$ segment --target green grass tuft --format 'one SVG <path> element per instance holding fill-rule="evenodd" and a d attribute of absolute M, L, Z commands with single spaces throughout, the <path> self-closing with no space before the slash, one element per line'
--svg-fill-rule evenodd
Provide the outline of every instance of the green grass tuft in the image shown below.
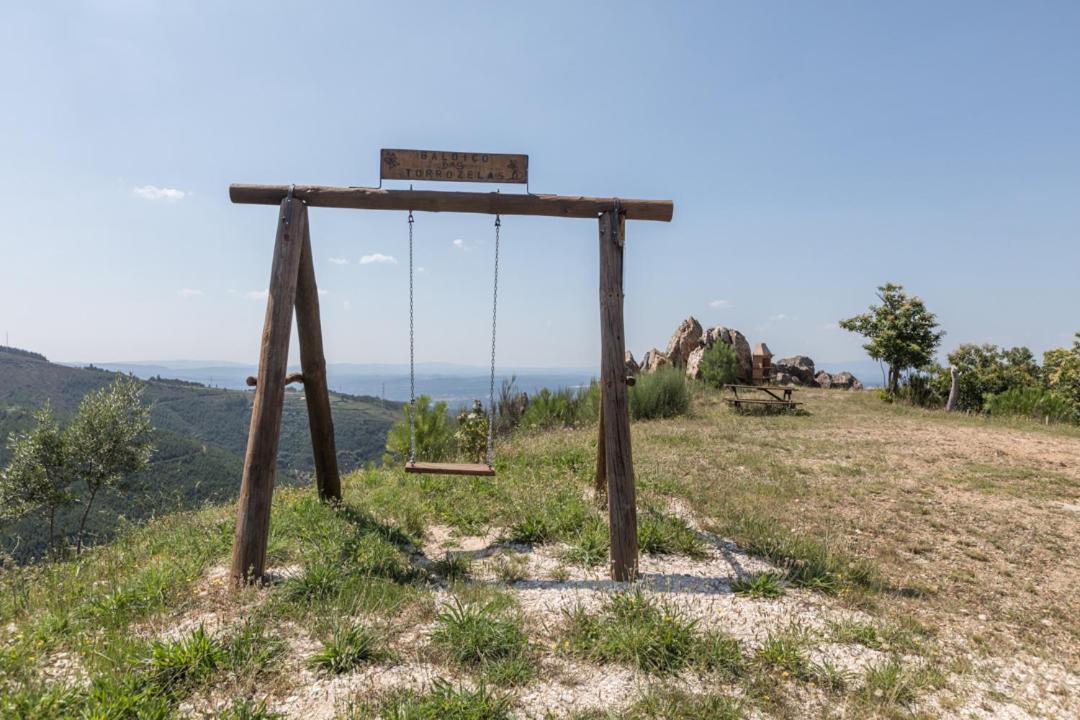
<path fill-rule="evenodd" d="M 511 615 L 505 604 L 499 601 L 463 603 L 456 598 L 436 617 L 436 628 L 432 636 L 432 643 L 454 661 L 462 665 L 491 671 L 500 682 L 521 682 L 531 673 L 528 664 L 524 662 L 528 646 L 520 619 Z"/>
<path fill-rule="evenodd" d="M 639 515 L 637 532 L 639 548 L 642 552 L 649 554 L 678 554 L 696 558 L 700 558 L 706 556 L 706 548 L 704 540 L 682 519 L 672 514 L 652 508 L 646 507 L 644 512 Z"/>
<path fill-rule="evenodd" d="M 201 625 L 189 635 L 174 641 L 156 641 L 153 645 L 148 663 L 153 683 L 157 686 L 170 693 L 197 686 L 213 677 L 227 662 L 227 649 L 218 639 L 211 637 Z"/>
<path fill-rule="evenodd" d="M 686 619 L 676 608 L 647 597 L 639 591 L 612 595 L 599 615 L 591 615 L 580 607 L 567 612 L 565 620 L 566 647 L 573 654 L 589 661 L 602 663 L 617 662 L 630 664 L 643 670 L 659 674 L 674 673 L 689 665 L 701 655 L 701 643 L 694 621 Z"/>
<path fill-rule="evenodd" d="M 731 586 L 734 593 L 740 594 L 759 599 L 768 599 L 780 597 L 784 594 L 782 576 L 778 573 L 767 571 L 740 577 L 733 581 Z"/>
<path fill-rule="evenodd" d="M 430 690 L 422 693 L 411 690 L 398 691 L 385 701 L 372 714 L 368 708 L 360 708 L 349 716 L 358 720 L 376 715 L 386 720 L 509 720 L 511 704 L 510 698 L 492 692 L 483 683 L 471 690 L 461 686 L 455 686 L 445 681 L 436 681 Z"/>
<path fill-rule="evenodd" d="M 472 563 L 470 557 L 464 553 L 447 551 L 444 557 L 432 563 L 431 570 L 437 575 L 451 582 L 463 581 L 470 577 Z"/>
<path fill-rule="evenodd" d="M 322 649 L 312 656 L 309 663 L 314 667 L 331 674 L 341 674 L 349 672 L 364 664 L 377 662 L 388 657 L 388 653 L 383 649 L 380 637 L 366 627 L 358 624 L 351 624 L 336 629 L 328 640 L 324 641 Z"/>

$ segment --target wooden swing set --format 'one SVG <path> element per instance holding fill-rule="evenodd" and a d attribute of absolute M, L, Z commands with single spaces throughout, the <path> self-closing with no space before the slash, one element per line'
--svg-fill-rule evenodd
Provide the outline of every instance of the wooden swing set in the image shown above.
<path fill-rule="evenodd" d="M 453 475 L 494 475 L 492 429 L 494 425 L 495 330 L 498 290 L 498 249 L 502 215 L 531 215 L 599 219 L 601 354 L 601 399 L 596 476 L 596 489 L 607 494 L 610 532 L 610 566 L 612 580 L 627 581 L 636 578 L 638 561 L 635 486 L 630 437 L 625 356 L 623 297 L 623 258 L 626 219 L 670 222 L 674 211 L 672 201 L 529 194 L 528 189 L 528 155 L 515 155 L 383 149 L 380 158 L 379 188 L 231 184 L 230 199 L 235 203 L 280 206 L 258 368 L 253 407 L 243 471 L 230 574 L 238 584 L 264 578 L 271 505 L 286 383 L 303 382 L 308 412 L 319 498 L 336 503 L 342 497 L 340 484 L 308 220 L 308 207 L 407 211 L 409 224 L 410 332 L 410 453 L 405 472 Z M 495 214 L 495 271 L 493 287 L 492 344 L 487 452 L 485 463 L 433 463 L 417 461 L 414 422 L 416 409 L 413 316 L 413 211 Z M 526 184 L 526 194 L 383 189 L 382 180 L 509 183 Z M 294 307 L 300 348 L 301 373 L 287 374 L 288 352 Z"/>

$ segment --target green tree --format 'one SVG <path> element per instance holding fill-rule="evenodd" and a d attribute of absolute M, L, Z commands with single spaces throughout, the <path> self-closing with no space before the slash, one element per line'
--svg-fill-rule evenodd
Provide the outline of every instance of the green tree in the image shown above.
<path fill-rule="evenodd" d="M 440 401 L 432 404 L 430 396 L 422 395 L 416 398 L 416 412 L 415 433 L 416 459 L 431 462 L 451 460 L 456 451 L 454 433 L 449 420 L 446 401 Z M 405 416 L 403 420 L 395 424 L 388 433 L 384 462 L 403 462 L 409 458 L 410 442 L 410 429 L 409 425 L 412 409 L 410 405 L 405 405 L 404 410 Z"/>
<path fill-rule="evenodd" d="M 88 394 L 81 402 L 76 416 L 66 432 L 69 461 L 75 475 L 85 486 L 85 503 L 77 531 L 76 554 L 81 552 L 86 522 L 96 497 L 103 488 L 119 488 L 128 476 L 145 468 L 153 451 L 150 409 L 141 403 L 142 385 L 134 378 L 120 377 L 110 386 Z"/>
<path fill-rule="evenodd" d="M 1045 352 L 1042 372 L 1044 382 L 1049 389 L 1065 397 L 1080 411 L 1080 332 L 1078 332 L 1072 348 L 1058 348 Z"/>
<path fill-rule="evenodd" d="M 47 402 L 34 416 L 34 425 L 29 432 L 11 435 L 9 442 L 11 457 L 8 465 L 0 473 L 0 516 L 17 517 L 33 511 L 42 511 L 48 520 L 48 547 L 54 545 L 56 513 L 59 509 L 73 503 L 75 498 L 68 488 L 73 480 L 71 464 L 69 458 L 67 439 L 54 418 L 51 408 Z"/>
<path fill-rule="evenodd" d="M 987 399 L 991 396 L 1011 390 L 1039 386 L 1041 373 L 1032 352 L 1027 347 L 1001 348 L 992 344 L 962 344 L 948 355 L 949 364 L 959 372 L 958 386 L 959 394 L 957 409 L 968 411 L 981 411 Z M 946 393 L 951 380 L 948 369 L 941 369 L 935 379 L 938 389 Z"/>
<path fill-rule="evenodd" d="M 737 355 L 732 345 L 720 341 L 716 341 L 706 349 L 699 364 L 699 368 L 702 380 L 711 387 L 720 388 L 727 384 L 734 383 L 737 379 L 739 368 Z"/>
<path fill-rule="evenodd" d="M 840 327 L 866 337 L 869 341 L 863 346 L 871 358 L 885 362 L 889 367 L 887 390 L 892 395 L 896 394 L 901 374 L 908 369 L 924 367 L 930 363 L 945 332 L 939 330 L 935 315 L 928 310 L 920 298 L 906 295 L 901 285 L 887 283 L 877 289 L 881 305 L 871 305 L 866 313 L 840 321 Z"/>

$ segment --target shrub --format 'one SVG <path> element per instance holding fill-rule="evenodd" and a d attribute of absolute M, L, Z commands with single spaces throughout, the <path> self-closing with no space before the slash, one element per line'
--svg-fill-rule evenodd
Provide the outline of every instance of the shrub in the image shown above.
<path fill-rule="evenodd" d="M 681 369 L 667 367 L 652 373 L 639 375 L 636 384 L 630 388 L 629 399 L 631 417 L 636 420 L 644 420 L 674 417 L 687 414 L 689 409 L 689 394 L 685 374 Z"/>
<path fill-rule="evenodd" d="M 1047 388 L 1066 398 L 1077 412 L 1080 412 L 1080 333 L 1077 334 L 1072 348 L 1057 348 L 1044 353 L 1044 361 L 1042 371 L 1044 382 Z"/>
<path fill-rule="evenodd" d="M 456 452 L 456 446 L 454 434 L 447 412 L 447 402 L 441 401 L 432 404 L 430 396 L 422 395 L 416 398 L 416 410 L 415 433 L 416 456 L 426 461 L 437 462 L 452 459 Z M 383 461 L 400 463 L 409 458 L 410 442 L 410 417 L 413 411 L 411 405 L 405 405 L 403 409 L 406 416 L 392 427 L 387 436 L 387 452 Z"/>
<path fill-rule="evenodd" d="M 469 411 L 462 411 L 457 418 L 457 429 L 454 435 L 460 451 L 468 461 L 477 463 L 486 461 L 487 437 L 489 420 L 480 400 L 475 400 L 473 408 Z"/>
<path fill-rule="evenodd" d="M 600 391 L 598 383 L 593 382 L 586 388 L 561 388 L 554 391 L 545 388 L 536 393 L 530 400 L 521 418 L 521 426 L 533 429 L 548 429 L 564 427 L 574 427 L 587 424 L 596 420 L 597 416 Z"/>
<path fill-rule="evenodd" d="M 737 380 L 739 368 L 737 355 L 733 346 L 723 342 L 715 342 L 706 349 L 699 365 L 702 380 L 708 385 L 718 389 Z"/>
<path fill-rule="evenodd" d="M 1039 420 L 1048 419 L 1055 422 L 1078 422 L 1077 409 L 1067 398 L 1055 392 L 1039 387 L 1031 386 L 1011 388 L 1003 392 L 988 396 L 984 404 L 984 410 L 991 415 L 1005 416 L 1009 415 L 1035 418 Z"/>
<path fill-rule="evenodd" d="M 983 410 L 985 400 L 989 395 L 1001 393 L 1009 389 L 1037 386 L 1040 381 L 1040 372 L 1032 354 L 1026 347 L 1003 348 L 990 344 L 979 345 L 963 344 L 948 356 L 949 363 L 960 372 L 957 410 L 977 412 Z M 946 368 L 939 368 L 933 379 L 937 398 L 947 398 L 951 381 L 950 371 Z"/>

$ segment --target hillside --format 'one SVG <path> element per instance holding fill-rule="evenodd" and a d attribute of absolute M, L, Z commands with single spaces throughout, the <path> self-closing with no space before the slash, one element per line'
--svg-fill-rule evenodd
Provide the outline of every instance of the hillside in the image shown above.
<path fill-rule="evenodd" d="M 273 582 L 232 593 L 226 575 L 235 508 L 229 505 L 160 518 L 75 561 L 0 571 L 0 714 L 9 717 L 388 718 L 500 720 L 504 718 L 965 718 L 1060 718 L 1080 715 L 1080 433 L 1077 429 L 928 412 L 881 403 L 874 393 L 808 390 L 805 415 L 736 415 L 711 392 L 696 396 L 692 417 L 633 423 L 643 578 L 629 593 L 605 580 L 606 526 L 589 495 L 596 450 L 594 428 L 519 434 L 499 448 L 497 478 L 417 478 L 394 468 L 363 470 L 346 478 L 344 503 L 337 509 L 318 503 L 310 486 L 276 493 L 270 548 Z"/>
<path fill-rule="evenodd" d="M 204 502 L 221 502 L 237 494 L 253 396 L 250 392 L 209 388 L 196 383 L 175 380 L 145 379 L 144 401 L 152 406 L 151 417 L 156 430 L 157 449 L 149 469 L 132 480 L 138 491 L 106 495 L 96 507 L 90 525 L 96 535 L 107 536 L 121 516 L 130 520 L 165 511 L 194 507 Z M 48 401 L 62 419 L 74 412 L 83 395 L 111 383 L 116 374 L 96 368 L 77 368 L 51 363 L 40 355 L 0 347 L 0 465 L 6 463 L 9 453 L 6 443 L 9 433 L 29 427 L 33 410 Z M 374 398 L 335 394 L 331 397 L 340 466 L 344 472 L 382 458 L 387 430 L 400 414 L 400 403 L 384 403 Z M 286 394 L 279 458 L 279 484 L 304 483 L 313 466 L 305 403 L 302 393 L 291 388 Z M 35 518 L 0 529 L 1 546 L 21 559 L 35 555 L 44 547 Z"/>

